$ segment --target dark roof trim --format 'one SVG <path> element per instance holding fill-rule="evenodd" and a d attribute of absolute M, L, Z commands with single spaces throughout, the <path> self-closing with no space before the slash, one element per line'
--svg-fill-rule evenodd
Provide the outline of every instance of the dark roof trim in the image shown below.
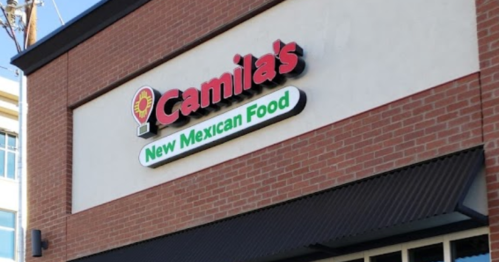
<path fill-rule="evenodd" d="M 103 0 L 52 33 L 40 40 L 35 44 L 11 59 L 11 63 L 21 69 L 27 76 L 86 40 L 135 10 L 151 0 Z"/>
<path fill-rule="evenodd" d="M 479 175 L 484 163 L 484 152 L 481 146 L 415 164 L 271 206 L 189 229 L 76 260 L 80 262 L 148 261 L 152 262 L 168 260 L 180 262 L 215 261 L 238 261 L 251 262 L 272 261 L 320 254 L 328 256 L 335 256 L 367 243 L 375 243 L 398 236 L 411 236 L 416 232 L 434 232 L 438 228 L 447 228 L 453 223 L 464 223 L 468 226 L 483 226 L 482 220 L 458 209 L 469 190 L 471 182 Z"/>

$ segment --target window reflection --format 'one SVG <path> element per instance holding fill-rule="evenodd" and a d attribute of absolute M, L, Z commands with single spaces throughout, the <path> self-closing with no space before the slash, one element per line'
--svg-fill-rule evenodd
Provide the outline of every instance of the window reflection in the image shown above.
<path fill-rule="evenodd" d="M 0 210 L 0 260 L 4 258 L 12 260 L 14 259 L 15 235 L 15 213 Z"/>
<path fill-rule="evenodd" d="M 14 179 L 15 179 L 15 165 L 16 167 L 15 158 L 15 153 L 11 152 L 8 152 L 7 163 L 7 178 Z"/>
<path fill-rule="evenodd" d="M 0 132 L 0 178 L 16 179 L 16 174 L 17 144 L 17 138 L 15 135 L 7 134 L 3 132 Z"/>
<path fill-rule="evenodd" d="M 12 230 L 10 231 L 8 230 L 0 230 L 0 243 L 2 243 L 0 246 L 0 258 L 14 259 L 14 245 L 15 237 L 14 233 L 16 233 Z"/>
<path fill-rule="evenodd" d="M 346 262 L 364 262 L 364 259 L 363 258 L 360 258 L 358 259 L 351 260 L 347 261 L 343 261 Z"/>
<path fill-rule="evenodd" d="M 12 150 L 16 150 L 16 137 L 12 135 L 8 135 L 8 149 Z"/>
<path fill-rule="evenodd" d="M 490 262 L 489 250 L 488 235 L 479 236 L 458 240 L 451 242 L 453 262 Z"/>
<path fill-rule="evenodd" d="M 373 262 L 402 262 L 402 259 L 401 252 L 392 252 L 394 253 L 385 254 L 371 257 L 370 261 Z"/>
<path fill-rule="evenodd" d="M 440 243 L 434 245 L 426 246 L 409 250 L 410 262 L 443 262 L 444 258 L 443 251 L 443 245 L 444 244 Z"/>

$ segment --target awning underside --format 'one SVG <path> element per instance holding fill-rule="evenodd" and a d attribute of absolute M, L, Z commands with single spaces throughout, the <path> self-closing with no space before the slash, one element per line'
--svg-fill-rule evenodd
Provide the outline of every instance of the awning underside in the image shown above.
<path fill-rule="evenodd" d="M 486 215 L 464 204 L 467 194 L 483 168 L 484 156 L 483 149 L 479 147 L 455 153 L 364 179 L 272 206 L 183 231 L 76 260 L 83 262 L 164 261 L 193 262 L 271 261 L 320 251 L 333 254 L 336 249 L 373 240 L 442 226 L 461 221 L 474 221 L 480 224 L 487 224 Z"/>

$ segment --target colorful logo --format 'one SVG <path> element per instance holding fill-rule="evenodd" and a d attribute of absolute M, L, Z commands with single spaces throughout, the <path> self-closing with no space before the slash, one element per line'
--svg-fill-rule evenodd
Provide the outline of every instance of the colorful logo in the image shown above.
<path fill-rule="evenodd" d="M 156 119 L 154 114 L 156 102 L 160 95 L 160 93 L 152 88 L 148 86 L 142 87 L 136 92 L 132 101 L 132 113 L 134 118 L 139 125 L 137 132 L 137 136 L 144 138 L 151 137 L 157 133 Z"/>

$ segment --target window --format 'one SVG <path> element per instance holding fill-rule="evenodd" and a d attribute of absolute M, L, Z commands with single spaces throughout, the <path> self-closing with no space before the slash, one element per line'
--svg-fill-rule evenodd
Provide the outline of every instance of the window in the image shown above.
<path fill-rule="evenodd" d="M 489 250 L 488 235 L 482 235 L 454 241 L 451 242 L 451 244 L 453 261 L 458 262 L 486 262 L 490 261 Z"/>
<path fill-rule="evenodd" d="M 402 255 L 400 251 L 399 252 L 395 252 L 371 257 L 370 260 L 372 262 L 402 262 Z"/>
<path fill-rule="evenodd" d="M 15 135 L 9 134 L 0 131 L 0 178 L 16 179 L 17 152 L 16 154 L 17 148 L 17 138 Z"/>
<path fill-rule="evenodd" d="M 490 262 L 488 228 L 478 228 L 470 230 L 409 242 L 399 244 L 336 257 L 320 261 L 322 262 L 411 262 Z"/>
<path fill-rule="evenodd" d="M 443 243 L 438 243 L 440 244 L 437 244 L 426 246 L 421 247 L 409 250 L 409 257 L 410 257 L 409 261 L 412 262 L 443 262 L 444 260 L 444 254 Z"/>
<path fill-rule="evenodd" d="M 15 256 L 15 213 L 0 210 L 0 241 L 1 245 L 0 246 L 0 259 L 5 258 L 14 260 Z"/>

